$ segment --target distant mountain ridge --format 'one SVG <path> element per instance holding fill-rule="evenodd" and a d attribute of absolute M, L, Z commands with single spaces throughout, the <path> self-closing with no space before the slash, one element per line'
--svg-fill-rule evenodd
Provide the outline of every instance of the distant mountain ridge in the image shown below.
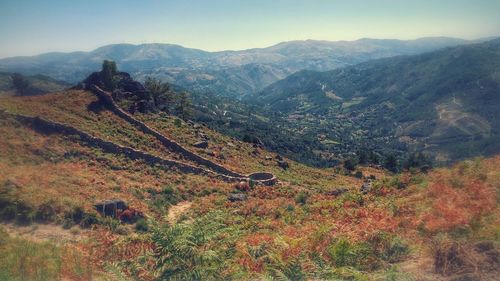
<path fill-rule="evenodd" d="M 225 96 L 241 96 L 259 91 L 268 85 L 300 70 L 326 71 L 374 59 L 399 55 L 415 54 L 473 42 L 461 39 L 442 37 L 433 37 L 414 40 L 364 39 L 353 41 L 323 41 L 311 40 L 283 42 L 267 48 L 259 48 L 237 51 L 228 51 L 210 52 L 169 44 L 117 44 L 104 46 L 89 52 L 49 53 L 34 56 L 5 58 L 0 60 L 0 71 L 17 72 L 29 75 L 42 74 L 50 76 L 56 79 L 74 83 L 81 80 L 100 65 L 105 58 L 116 61 L 119 67 L 139 79 L 151 75 L 179 85 L 191 91 L 209 92 Z"/>

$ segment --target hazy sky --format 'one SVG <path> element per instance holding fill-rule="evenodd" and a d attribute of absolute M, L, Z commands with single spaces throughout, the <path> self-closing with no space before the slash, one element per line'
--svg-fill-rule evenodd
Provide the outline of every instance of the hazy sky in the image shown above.
<path fill-rule="evenodd" d="M 0 57 L 19 55 L 29 55 L 52 51 L 90 50 L 111 43 L 174 43 L 189 47 L 208 50 L 243 49 L 255 47 L 264 47 L 283 41 L 303 39 L 342 40 L 353 40 L 364 37 L 410 39 L 427 36 L 448 36 L 466 38 L 475 38 L 500 35 L 500 0 L 348 0 L 344 1 L 328 0 L 135 0 L 0 0 Z"/>

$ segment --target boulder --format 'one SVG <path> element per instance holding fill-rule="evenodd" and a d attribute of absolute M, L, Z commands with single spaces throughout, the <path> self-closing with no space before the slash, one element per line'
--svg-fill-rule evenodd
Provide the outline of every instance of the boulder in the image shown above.
<path fill-rule="evenodd" d="M 209 136 L 202 132 L 198 132 L 198 134 L 197 134 L 200 139 L 203 140 L 207 141 L 209 140 Z"/>
<path fill-rule="evenodd" d="M 115 217 L 117 216 L 117 212 L 126 210 L 128 207 L 126 203 L 122 200 L 114 199 L 116 200 L 110 200 L 99 202 L 95 204 L 94 203 L 94 208 L 100 213 L 105 216 L 110 216 Z"/>
<path fill-rule="evenodd" d="M 455 277 L 449 280 L 452 281 L 478 281 L 482 280 L 472 274 L 464 274 Z"/>
<path fill-rule="evenodd" d="M 285 170 L 289 168 L 289 163 L 283 160 L 278 160 L 280 161 L 277 161 L 278 166 Z"/>
<path fill-rule="evenodd" d="M 250 190 L 251 189 L 249 183 L 245 181 L 240 181 L 239 183 L 235 184 L 234 188 L 240 191 L 245 192 L 246 192 Z"/>
<path fill-rule="evenodd" d="M 231 193 L 228 197 L 228 199 L 230 202 L 245 201 L 247 199 L 247 195 L 243 193 Z"/>
<path fill-rule="evenodd" d="M 205 153 L 210 156 L 215 157 L 216 155 L 216 154 L 213 150 L 207 149 L 205 149 Z"/>
<path fill-rule="evenodd" d="M 141 112 L 142 113 L 152 112 L 155 111 L 155 106 L 153 102 L 149 100 L 139 100 L 136 105 L 137 111 Z"/>
<path fill-rule="evenodd" d="M 367 182 L 363 183 L 363 184 L 360 189 L 361 193 L 366 194 L 370 192 L 372 188 L 372 183 L 370 182 Z"/>
<path fill-rule="evenodd" d="M 484 252 L 495 249 L 494 248 L 494 243 L 491 241 L 479 241 L 481 242 L 477 242 L 474 246 L 476 250 L 477 251 L 481 253 Z"/>
<path fill-rule="evenodd" d="M 199 148 L 204 148 L 202 149 L 208 148 L 209 143 L 207 142 L 209 141 L 204 140 L 202 141 L 197 142 L 192 146 Z"/>
<path fill-rule="evenodd" d="M 327 192 L 327 195 L 339 196 L 349 191 L 347 190 L 349 189 L 342 187 L 338 188 L 337 188 L 331 191 Z"/>

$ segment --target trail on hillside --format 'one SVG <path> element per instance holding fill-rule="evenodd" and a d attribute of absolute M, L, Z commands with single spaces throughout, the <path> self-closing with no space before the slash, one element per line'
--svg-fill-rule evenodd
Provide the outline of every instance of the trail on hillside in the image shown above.
<path fill-rule="evenodd" d="M 64 229 L 60 225 L 50 224 L 36 224 L 25 226 L 20 226 L 12 224 L 8 224 L 2 223 L 0 226 L 11 236 L 24 238 L 32 241 L 39 242 L 45 242 L 50 241 L 56 243 L 73 242 L 77 242 L 83 240 L 85 236 L 81 229 L 76 230 Z"/>
<path fill-rule="evenodd" d="M 183 201 L 169 208 L 167 219 L 170 224 L 175 224 L 181 215 L 188 211 L 192 204 L 192 202 L 187 201 Z"/>

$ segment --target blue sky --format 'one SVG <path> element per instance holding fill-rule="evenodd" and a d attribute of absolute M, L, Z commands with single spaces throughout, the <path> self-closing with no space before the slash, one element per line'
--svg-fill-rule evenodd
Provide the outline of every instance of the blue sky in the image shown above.
<path fill-rule="evenodd" d="M 242 49 L 269 46 L 282 41 L 309 39 L 332 40 L 353 40 L 361 38 L 386 38 L 411 39 L 428 36 L 448 36 L 472 39 L 500 35 L 500 0 L 348 0 L 344 1 L 328 0 L 127 0 L 0 0 L 0 57 L 37 54 L 42 52 L 88 50 L 111 43 L 149 43 L 154 42 L 179 44 L 188 47 L 210 50 Z"/>

